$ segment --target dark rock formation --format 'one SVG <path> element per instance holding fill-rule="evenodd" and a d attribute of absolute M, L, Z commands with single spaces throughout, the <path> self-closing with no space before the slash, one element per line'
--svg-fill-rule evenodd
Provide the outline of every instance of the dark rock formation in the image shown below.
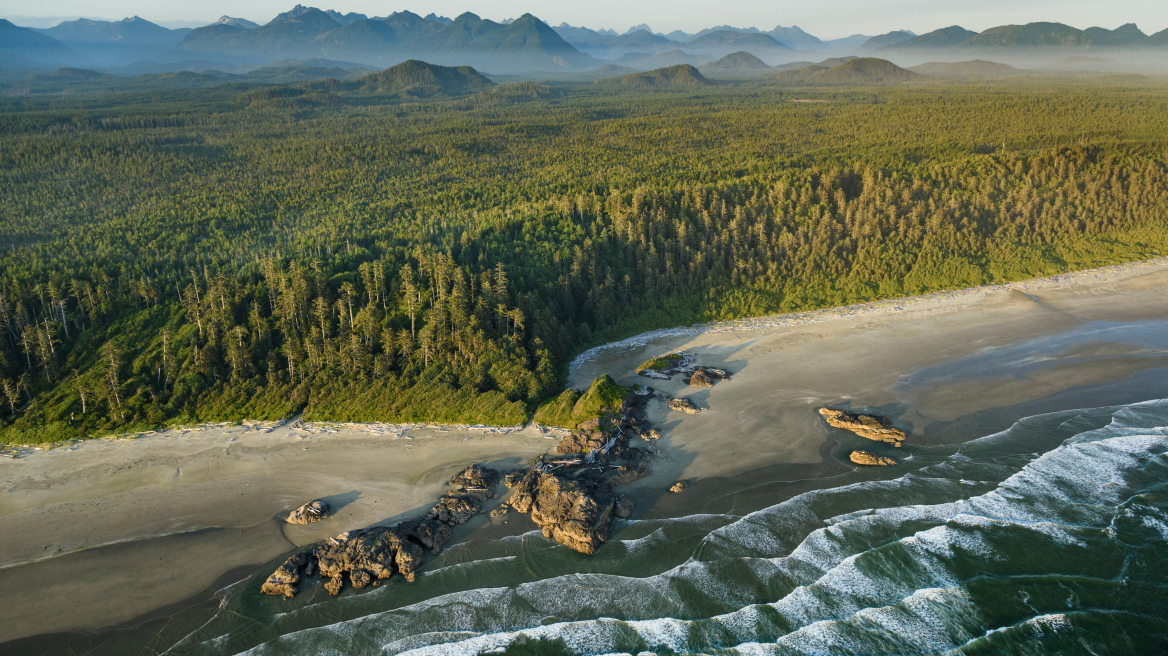
<path fill-rule="evenodd" d="M 705 366 L 701 366 L 696 368 L 711 379 L 726 380 L 730 379 L 729 373 L 725 370 L 713 367 Z"/>
<path fill-rule="evenodd" d="M 435 517 L 444 524 L 451 525 L 460 525 L 465 523 L 479 511 L 476 501 L 473 497 L 461 495 L 443 496 L 430 512 L 431 516 Z"/>
<path fill-rule="evenodd" d="M 439 553 L 452 536 L 452 530 L 448 526 L 437 519 L 433 518 L 422 521 L 409 535 L 417 540 L 434 554 Z"/>
<path fill-rule="evenodd" d="M 575 431 L 561 441 L 557 447 L 557 452 L 564 454 L 584 453 L 603 448 L 610 439 L 610 431 L 593 430 L 581 428 Z"/>
<path fill-rule="evenodd" d="M 531 518 L 542 528 L 545 536 L 582 553 L 593 554 L 607 538 L 616 499 L 604 486 L 591 479 L 578 480 L 573 477 L 546 471 L 542 463 L 534 467 L 512 493 L 511 505 L 519 512 L 531 514 Z"/>
<path fill-rule="evenodd" d="M 309 561 L 309 553 L 300 553 L 291 557 L 276 570 L 265 582 L 261 587 L 261 591 L 266 594 L 282 596 L 287 599 L 293 598 L 297 591 L 296 585 L 301 579 L 301 571 Z"/>
<path fill-rule="evenodd" d="M 451 479 L 450 484 L 454 486 L 464 488 L 493 489 L 501 477 L 498 472 L 474 463 L 457 474 Z"/>
<path fill-rule="evenodd" d="M 303 505 L 290 513 L 286 520 L 289 524 L 309 524 L 326 518 L 329 510 L 329 506 L 321 500 L 313 500 Z"/>
<path fill-rule="evenodd" d="M 532 520 L 542 527 L 545 536 L 582 553 L 593 554 L 608 538 L 612 517 L 628 517 L 632 511 L 632 502 L 625 496 L 612 493 L 612 488 L 630 483 L 648 474 L 651 456 L 648 451 L 630 446 L 629 440 L 651 429 L 645 416 L 645 405 L 654 392 L 650 389 L 641 393 L 632 392 L 623 404 L 622 415 L 603 419 L 582 427 L 563 439 L 556 449 L 563 457 L 541 458 L 513 488 L 509 504 L 517 511 L 530 514 Z"/>
<path fill-rule="evenodd" d="M 443 496 L 429 513 L 391 528 L 376 526 L 344 533 L 311 550 L 291 557 L 267 579 L 261 588 L 262 593 L 291 597 L 297 593 L 296 584 L 317 570 L 326 581 L 324 587 L 330 594 L 337 595 L 342 589 L 346 572 L 354 588 L 362 588 L 398 573 L 409 581 L 414 581 L 423 562 L 423 547 L 437 555 L 452 537 L 451 526 L 464 523 L 479 512 L 479 502 L 494 497 L 494 490 L 500 478 L 498 472 L 478 465 L 471 465 L 451 479 L 452 490 Z"/>
<path fill-rule="evenodd" d="M 849 458 L 854 464 L 868 466 L 890 466 L 898 464 L 895 460 L 887 457 L 877 455 L 867 451 L 858 450 L 850 453 Z"/>
<path fill-rule="evenodd" d="M 506 474 L 503 479 L 503 482 L 506 488 L 510 489 L 515 487 L 523 478 L 526 474 L 526 470 L 516 470 Z"/>
<path fill-rule="evenodd" d="M 626 519 L 631 516 L 633 508 L 633 503 L 627 496 L 621 495 L 617 495 L 613 513 L 617 518 Z"/>
<path fill-rule="evenodd" d="M 714 379 L 705 372 L 701 370 L 696 370 L 691 376 L 688 382 L 689 385 L 697 387 L 712 387 L 714 383 Z"/>
<path fill-rule="evenodd" d="M 818 410 L 829 425 L 852 432 L 869 440 L 886 443 L 896 447 L 900 447 L 906 438 L 905 432 L 893 427 L 891 420 L 886 417 L 875 415 L 858 414 L 843 410 L 826 407 Z"/>
<path fill-rule="evenodd" d="M 669 401 L 669 407 L 674 410 L 680 411 L 689 414 L 698 414 L 701 412 L 701 408 L 699 407 L 688 398 L 674 398 Z"/>

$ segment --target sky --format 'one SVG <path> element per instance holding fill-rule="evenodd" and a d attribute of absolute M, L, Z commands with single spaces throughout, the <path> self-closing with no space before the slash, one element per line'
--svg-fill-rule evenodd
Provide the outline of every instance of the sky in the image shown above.
<path fill-rule="evenodd" d="M 586 2 L 538 2 L 514 0 L 406 0 L 400 4 L 379 0 L 329 0 L 321 5 L 312 0 L 204 0 L 198 3 L 157 0 L 40 0 L 32 5 L 26 0 L 0 0 L 0 15 L 18 24 L 42 27 L 80 16 L 109 19 L 138 15 L 150 21 L 174 27 L 181 25 L 193 26 L 212 22 L 223 14 L 263 23 L 299 2 L 325 9 L 381 16 L 404 9 L 423 15 L 433 12 L 453 18 L 466 11 L 497 21 L 530 13 L 555 26 L 562 22 L 595 29 L 608 28 L 623 32 L 633 25 L 645 23 L 658 33 L 680 29 L 689 33 L 720 24 L 769 30 L 778 25 L 796 25 L 823 39 L 839 38 L 857 33 L 873 35 L 904 28 L 919 33 L 956 24 L 977 31 L 1004 24 L 1051 20 L 1082 28 L 1098 25 L 1109 29 L 1133 21 L 1147 34 L 1168 28 L 1168 2 L 1157 0 L 839 0 L 818 3 L 763 0 L 716 2 L 709 0 L 590 0 Z"/>

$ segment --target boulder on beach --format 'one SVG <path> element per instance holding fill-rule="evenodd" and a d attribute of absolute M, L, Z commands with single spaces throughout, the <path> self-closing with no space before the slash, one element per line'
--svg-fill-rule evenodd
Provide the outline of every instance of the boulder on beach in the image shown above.
<path fill-rule="evenodd" d="M 702 410 L 694 402 L 687 398 L 680 397 L 671 399 L 668 404 L 671 409 L 687 413 L 688 414 L 699 414 Z"/>
<path fill-rule="evenodd" d="M 494 470 L 478 464 L 474 464 L 467 467 L 454 476 L 450 481 L 451 485 L 460 487 L 477 488 L 493 488 L 499 480 L 500 476 L 498 472 Z"/>
<path fill-rule="evenodd" d="M 712 387 L 714 383 L 714 379 L 704 371 L 700 370 L 696 370 L 691 376 L 689 380 L 689 385 L 697 387 Z"/>
<path fill-rule="evenodd" d="M 726 380 L 730 380 L 730 375 L 726 370 L 718 368 L 706 366 L 697 368 L 707 376 L 713 379 Z"/>
<path fill-rule="evenodd" d="M 688 488 L 688 483 L 685 481 L 677 481 L 670 487 L 669 491 L 672 493 L 680 493 L 684 491 Z"/>
<path fill-rule="evenodd" d="M 866 466 L 890 466 L 898 464 L 895 460 L 887 457 L 877 455 L 867 451 L 858 450 L 850 453 L 849 458 L 854 464 Z"/>
<path fill-rule="evenodd" d="M 306 503 L 290 513 L 286 519 L 287 523 L 294 524 L 307 524 L 322 520 L 328 516 L 329 506 L 321 500 L 317 499 Z"/>
<path fill-rule="evenodd" d="M 403 522 L 392 528 L 377 526 L 346 532 L 309 551 L 292 556 L 266 580 L 261 589 L 263 593 L 289 598 L 297 593 L 296 585 L 303 576 L 312 576 L 317 569 L 326 581 L 324 587 L 332 596 L 341 593 L 346 572 L 354 588 L 361 588 L 399 572 L 407 581 L 414 581 L 423 562 L 423 546 L 436 555 L 452 537 L 451 526 L 464 523 L 479 512 L 479 502 L 494 496 L 494 489 L 500 477 L 498 472 L 480 465 L 471 465 L 454 476 L 450 482 L 454 489 L 441 497 L 437 505 L 426 515 Z M 327 512 L 328 508 L 323 502 L 314 501 L 302 507 L 306 515 Z"/>
<path fill-rule="evenodd" d="M 860 414 L 828 407 L 824 407 L 818 411 L 830 426 L 849 431 L 870 440 L 886 443 L 896 447 L 900 447 L 906 438 L 904 432 L 892 426 L 891 420 L 886 417 L 876 415 Z"/>

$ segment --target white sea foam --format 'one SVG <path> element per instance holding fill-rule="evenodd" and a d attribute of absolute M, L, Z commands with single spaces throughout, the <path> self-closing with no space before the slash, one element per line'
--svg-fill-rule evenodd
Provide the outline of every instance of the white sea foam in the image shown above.
<path fill-rule="evenodd" d="M 1081 531 L 1106 528 L 1131 492 L 1128 480 L 1149 461 L 1164 462 L 1168 441 L 1163 429 L 1168 402 L 1116 412 L 1110 426 L 1085 433 L 1032 460 L 988 492 L 965 498 L 971 487 L 962 480 L 911 476 L 891 481 L 874 481 L 803 494 L 710 531 L 698 551 L 702 560 L 691 560 L 658 575 L 640 578 L 602 574 L 570 574 L 515 586 L 453 593 L 400 609 L 285 636 L 276 642 L 317 645 L 299 653 L 364 653 L 357 644 L 375 644 L 383 654 L 480 654 L 507 646 L 521 633 L 533 638 L 558 638 L 582 653 L 618 652 L 637 641 L 678 650 L 733 647 L 742 654 L 859 651 L 871 644 L 901 645 L 904 651 L 946 651 L 990 631 L 950 566 L 956 558 L 988 563 L 1003 559 L 987 535 L 1018 531 L 1073 549 L 1088 549 Z M 681 621 L 694 595 L 739 609 L 711 617 Z M 642 538 L 624 541 L 629 551 L 650 548 L 668 539 L 664 524 Z M 1168 538 L 1168 524 L 1157 515 L 1141 513 L 1143 524 Z M 778 599 L 764 606 L 755 601 L 756 590 L 768 586 L 780 591 Z M 1050 630 L 1061 625 L 1056 615 L 1034 618 Z M 642 620 L 590 619 L 574 619 L 617 614 Z M 569 619 L 545 626 L 535 626 L 549 616 Z M 842 507 L 845 512 L 824 517 L 821 509 Z M 267 644 L 250 653 L 269 654 Z"/>

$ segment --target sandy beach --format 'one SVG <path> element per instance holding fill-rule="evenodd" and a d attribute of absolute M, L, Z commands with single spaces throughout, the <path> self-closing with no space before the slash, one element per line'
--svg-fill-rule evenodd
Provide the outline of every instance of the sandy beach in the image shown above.
<path fill-rule="evenodd" d="M 699 416 L 670 411 L 662 398 L 650 403 L 650 418 L 664 430 L 652 475 L 629 486 L 639 517 L 678 515 L 703 505 L 701 481 L 736 481 L 762 469 L 795 478 L 850 470 L 827 454 L 833 437 L 814 410 L 828 404 L 870 409 L 890 416 L 910 433 L 909 444 L 935 444 L 999 430 L 1024 413 L 1094 398 L 1101 404 L 1168 396 L 1162 383 L 1168 365 L 1168 258 L 1027 282 L 792 315 L 649 333 L 584 354 L 573 366 L 569 384 L 581 389 L 602 373 L 653 387 L 665 395 L 686 396 L 705 409 Z M 0 590 L 7 602 L 0 614 L 0 642 L 49 632 L 93 630 L 120 623 L 205 591 L 229 571 L 263 564 L 294 548 L 349 530 L 417 513 L 431 506 L 452 474 L 475 461 L 512 469 L 555 447 L 555 436 L 530 426 L 510 432 L 431 427 L 402 430 L 348 425 L 318 428 L 290 422 L 274 427 L 227 426 L 162 432 L 132 439 L 92 440 L 0 461 Z M 698 363 L 726 368 L 733 377 L 705 390 L 635 375 L 634 368 L 649 357 L 677 350 L 693 353 Z M 337 511 L 330 519 L 308 526 L 288 526 L 281 517 L 312 498 L 325 498 Z M 662 491 L 679 478 L 699 483 L 681 496 Z M 460 537 L 476 534 L 504 520 L 482 518 Z M 508 531 L 522 528 L 512 514 Z"/>

